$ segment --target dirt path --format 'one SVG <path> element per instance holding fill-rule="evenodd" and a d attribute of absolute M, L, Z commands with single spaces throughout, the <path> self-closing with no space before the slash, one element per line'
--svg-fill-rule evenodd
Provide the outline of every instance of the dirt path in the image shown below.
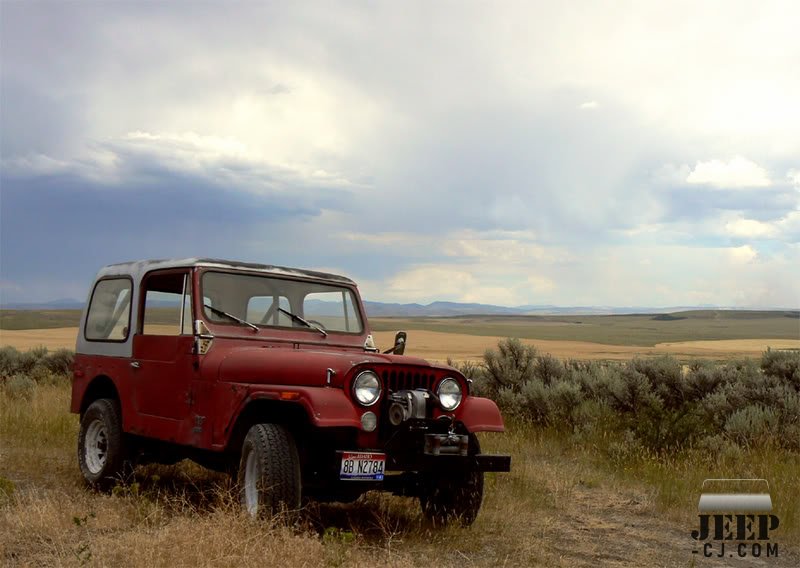
<path fill-rule="evenodd" d="M 737 555 L 737 542 L 725 542 L 724 557 L 719 558 L 720 544 L 711 540 L 713 548 L 709 548 L 710 558 L 704 557 L 703 543 L 697 543 L 691 537 L 691 531 L 696 528 L 697 517 L 694 511 L 687 512 L 685 524 L 659 515 L 648 492 L 625 488 L 594 487 L 578 484 L 572 488 L 570 498 L 562 503 L 561 514 L 550 519 L 548 553 L 553 555 L 552 565 L 590 567 L 657 566 L 670 567 L 677 566 L 718 567 L 723 566 L 746 567 L 795 567 L 800 565 L 800 558 L 796 554 L 797 547 L 788 551 L 790 543 L 778 537 L 779 557 L 767 559 L 764 543 L 760 558 L 752 557 L 749 542 L 746 551 L 748 556 L 742 559 Z"/>

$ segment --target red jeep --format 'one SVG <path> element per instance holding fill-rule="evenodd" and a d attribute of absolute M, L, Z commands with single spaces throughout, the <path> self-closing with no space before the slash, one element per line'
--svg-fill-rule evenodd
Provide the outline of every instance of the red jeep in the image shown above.
<path fill-rule="evenodd" d="M 71 409 L 81 417 L 77 456 L 83 477 L 93 486 L 108 486 L 136 463 L 174 463 L 186 457 L 210 468 L 237 476 L 242 506 L 253 516 L 300 508 L 301 497 L 350 502 L 369 489 L 419 497 L 424 513 L 435 522 L 473 522 L 481 506 L 484 471 L 510 471 L 510 456 L 481 454 L 475 432 L 505 430 L 497 406 L 490 400 L 469 395 L 470 382 L 454 368 L 403 355 L 406 333 L 398 332 L 394 347 L 382 355 L 374 344 L 355 282 L 340 276 L 297 269 L 208 259 L 142 261 L 106 266 L 98 274 L 82 318 L 76 349 Z"/>

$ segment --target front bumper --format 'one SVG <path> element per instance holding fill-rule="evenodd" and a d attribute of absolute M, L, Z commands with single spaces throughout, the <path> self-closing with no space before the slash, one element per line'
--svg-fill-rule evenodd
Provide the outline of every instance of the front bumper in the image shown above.
<path fill-rule="evenodd" d="M 443 454 L 438 455 L 420 454 L 413 456 L 406 456 L 400 457 L 386 454 L 386 472 L 435 472 L 440 473 L 473 471 L 488 472 L 510 472 L 511 456 L 495 454 L 481 454 L 471 455 Z M 368 450 L 358 449 L 358 453 L 371 453 L 382 454 L 382 450 Z M 347 452 L 340 449 L 337 453 L 339 463 L 341 463 L 342 455 Z"/>
<path fill-rule="evenodd" d="M 483 472 L 510 472 L 511 456 L 495 454 L 480 454 L 464 456 L 458 455 L 429 455 L 424 454 L 417 456 L 416 460 L 405 459 L 401 461 L 387 455 L 387 471 L 407 471 L 430 472 L 439 472 L 443 473 L 452 472 L 478 471 Z"/>

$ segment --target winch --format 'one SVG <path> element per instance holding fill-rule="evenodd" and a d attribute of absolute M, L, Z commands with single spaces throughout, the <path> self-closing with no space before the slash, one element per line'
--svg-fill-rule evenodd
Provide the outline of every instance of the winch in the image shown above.
<path fill-rule="evenodd" d="M 422 420 L 428 417 L 428 403 L 431 399 L 431 393 L 424 389 L 418 389 L 414 390 L 407 390 L 391 393 L 389 399 L 391 402 L 388 413 L 389 422 L 394 426 L 398 426 L 404 422 L 411 419 L 418 419 Z"/>

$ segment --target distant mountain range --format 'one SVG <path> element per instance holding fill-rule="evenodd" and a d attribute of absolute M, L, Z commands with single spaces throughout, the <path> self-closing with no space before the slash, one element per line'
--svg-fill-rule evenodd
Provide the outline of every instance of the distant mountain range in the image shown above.
<path fill-rule="evenodd" d="M 526 305 L 511 307 L 474 303 L 463 303 L 438 301 L 425 305 L 415 303 L 403 304 L 364 301 L 367 312 L 370 317 L 439 317 L 477 315 L 602 315 L 670 313 L 682 311 L 710 309 L 724 309 L 717 306 L 705 305 L 701 306 L 647 307 L 573 306 L 568 307 L 551 305 Z"/>
<path fill-rule="evenodd" d="M 480 315 L 603 315 L 672 313 L 693 310 L 723 309 L 743 309 L 708 305 L 657 307 L 634 306 L 626 307 L 600 306 L 572 306 L 568 307 L 551 305 L 526 305 L 510 307 L 487 304 L 437 301 L 425 305 L 417 303 L 390 303 L 367 301 L 364 302 L 369 317 L 438 317 Z M 61 310 L 82 309 L 84 302 L 73 299 L 60 299 L 51 301 L 38 303 L 10 303 L 0 305 L 1 309 L 34 310 Z M 763 308 L 781 310 L 786 308 Z"/>

